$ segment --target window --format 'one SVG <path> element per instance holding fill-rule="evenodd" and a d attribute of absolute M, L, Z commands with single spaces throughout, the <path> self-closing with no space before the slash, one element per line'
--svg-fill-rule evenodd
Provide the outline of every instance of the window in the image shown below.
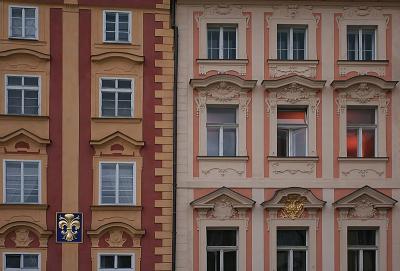
<path fill-rule="evenodd" d="M 229 60 L 237 58 L 237 26 L 232 26 L 227 25 L 223 26 L 212 25 L 208 25 L 207 29 L 208 59 L 225 59 Z"/>
<path fill-rule="evenodd" d="M 101 189 L 101 204 L 111 204 L 130 205 L 134 205 L 136 202 L 136 168 L 135 163 L 107 163 L 104 162 L 100 163 Z"/>
<path fill-rule="evenodd" d="M 277 129 L 277 151 L 279 157 L 286 157 L 307 156 L 307 130 L 308 126 L 307 121 L 307 113 L 306 109 L 290 109 L 278 108 L 277 120 L 278 124 Z"/>
<path fill-rule="evenodd" d="M 120 270 L 129 271 L 133 271 L 135 270 L 134 259 L 134 255 L 132 254 L 105 254 L 99 256 L 99 271 Z"/>
<path fill-rule="evenodd" d="M 307 230 L 277 230 L 277 271 L 307 271 L 307 253 L 308 249 L 307 240 Z"/>
<path fill-rule="evenodd" d="M 362 108 L 347 108 L 347 157 L 375 157 L 376 135 L 377 126 L 376 123 L 376 110 L 373 108 Z"/>
<path fill-rule="evenodd" d="M 277 55 L 278 59 L 283 60 L 304 60 L 306 57 L 306 26 L 294 26 L 278 25 L 277 36 Z"/>
<path fill-rule="evenodd" d="M 9 38 L 30 39 L 38 39 L 38 9 L 34 7 L 23 7 L 11 6 L 9 12 Z"/>
<path fill-rule="evenodd" d="M 5 181 L 5 203 L 39 203 L 39 191 L 40 169 L 40 161 L 4 161 Z"/>
<path fill-rule="evenodd" d="M 33 76 L 12 76 L 8 75 L 10 76 L 6 76 L 6 92 L 7 114 L 30 115 L 38 115 L 39 113 L 40 106 L 39 100 L 40 96 L 39 89 L 39 77 Z"/>
<path fill-rule="evenodd" d="M 133 80 L 129 79 L 111 79 L 101 78 L 101 117 L 133 117 Z"/>
<path fill-rule="evenodd" d="M 7 271 L 16 271 L 20 270 L 39 271 L 40 269 L 40 255 L 38 254 L 24 254 L 26 253 L 21 254 L 7 253 L 4 256 L 4 266 L 5 266 L 4 270 Z"/>
<path fill-rule="evenodd" d="M 348 247 L 348 271 L 374 271 L 378 270 L 377 265 L 377 254 L 378 250 L 376 238 L 376 230 L 368 229 L 349 229 L 347 237 Z"/>
<path fill-rule="evenodd" d="M 238 129 L 236 114 L 236 108 L 208 107 L 207 110 L 207 156 L 236 156 L 237 142 L 237 127 Z"/>
<path fill-rule="evenodd" d="M 375 60 L 375 37 L 376 27 L 361 26 L 348 26 L 347 31 L 347 52 L 348 60 Z"/>
<path fill-rule="evenodd" d="M 104 11 L 104 41 L 107 42 L 123 43 L 127 43 L 131 41 L 131 12 Z"/>
<path fill-rule="evenodd" d="M 236 271 L 237 269 L 238 250 L 237 241 L 237 230 L 233 229 L 207 229 L 207 271 Z"/>

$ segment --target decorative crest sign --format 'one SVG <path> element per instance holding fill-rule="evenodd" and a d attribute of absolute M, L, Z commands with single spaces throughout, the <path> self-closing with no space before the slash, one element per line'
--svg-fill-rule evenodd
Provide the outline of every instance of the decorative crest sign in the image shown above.
<path fill-rule="evenodd" d="M 285 206 L 281 209 L 282 218 L 289 218 L 293 220 L 293 219 L 300 218 L 302 215 L 304 211 L 304 198 L 300 196 L 296 195 L 289 195 L 286 200 L 285 202 Z"/>
<path fill-rule="evenodd" d="M 57 242 L 62 243 L 81 243 L 83 238 L 82 232 L 83 218 L 82 213 L 57 213 L 56 224 Z"/>

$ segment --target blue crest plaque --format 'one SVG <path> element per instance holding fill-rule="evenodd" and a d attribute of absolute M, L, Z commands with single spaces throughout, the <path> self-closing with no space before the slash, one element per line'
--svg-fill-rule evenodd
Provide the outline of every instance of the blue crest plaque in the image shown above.
<path fill-rule="evenodd" d="M 56 242 L 61 243 L 81 243 L 83 236 L 82 232 L 83 222 L 83 214 L 79 212 L 80 213 L 63 213 L 57 212 L 56 215 Z"/>

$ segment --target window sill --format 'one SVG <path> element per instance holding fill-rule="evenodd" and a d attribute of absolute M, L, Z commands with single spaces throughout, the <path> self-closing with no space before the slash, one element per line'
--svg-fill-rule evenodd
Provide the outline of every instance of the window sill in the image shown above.
<path fill-rule="evenodd" d="M 238 161 L 246 161 L 250 158 L 247 156 L 197 156 L 197 159 L 201 161 L 225 161 L 229 160 Z"/>
<path fill-rule="evenodd" d="M 385 76 L 386 72 L 386 68 L 389 64 L 389 60 L 371 60 L 373 61 L 359 60 L 356 61 L 352 60 L 338 60 L 337 63 L 339 67 L 339 73 L 341 76 L 345 76 L 347 74 L 351 72 L 356 72 L 356 73 L 361 75 L 371 73 L 375 73 L 380 76 Z"/>
<path fill-rule="evenodd" d="M 9 40 L 18 41 L 24 41 L 37 42 L 39 41 L 38 38 L 34 37 L 36 38 L 32 38 L 16 37 L 9 37 Z"/>
<path fill-rule="evenodd" d="M 281 157 L 273 156 L 269 156 L 267 157 L 268 161 L 307 161 L 305 162 L 314 161 L 318 161 L 319 159 L 319 157 L 313 156 L 308 156 L 300 157 L 302 156 L 294 157 Z"/>
<path fill-rule="evenodd" d="M 277 78 L 294 74 L 310 78 L 315 78 L 317 71 L 317 66 L 320 60 L 288 60 L 268 59 L 267 61 L 269 65 L 269 73 L 272 78 Z"/>
<path fill-rule="evenodd" d="M 389 158 L 387 157 L 372 157 L 368 158 L 360 157 L 338 157 L 338 161 L 385 161 L 385 162 L 389 160 Z"/>
<path fill-rule="evenodd" d="M 14 203 L 10 204 L 4 203 L 2 204 L 0 204 L 0 209 L 16 209 L 21 210 L 19 209 L 28 210 L 47 210 L 49 206 L 46 204 L 36 204 L 34 203 L 30 204 L 24 203 L 18 204 Z"/>
<path fill-rule="evenodd" d="M 92 211 L 114 211 L 118 210 L 119 211 L 123 210 L 130 211 L 140 211 L 144 208 L 142 206 L 132 205 L 92 205 L 91 208 Z"/>
<path fill-rule="evenodd" d="M 38 115 L 25 115 L 7 114 L 0 114 L 0 119 L 10 119 L 15 120 L 19 119 L 34 120 L 49 120 L 49 118 L 48 116 Z"/>
<path fill-rule="evenodd" d="M 201 74 L 205 74 L 211 71 L 216 71 L 220 73 L 231 71 L 237 72 L 238 73 L 242 75 L 246 75 L 246 67 L 249 61 L 248 59 L 234 59 L 230 60 L 222 59 L 197 59 L 196 61 L 199 66 L 199 73 Z"/>
<path fill-rule="evenodd" d="M 125 117 L 94 117 L 93 116 L 92 121 L 100 123 L 113 123 L 117 122 L 122 123 L 141 123 L 142 121 L 142 119 L 141 118 Z"/>
<path fill-rule="evenodd" d="M 103 44 L 107 44 L 118 45 L 132 45 L 132 42 L 130 41 L 103 41 Z"/>

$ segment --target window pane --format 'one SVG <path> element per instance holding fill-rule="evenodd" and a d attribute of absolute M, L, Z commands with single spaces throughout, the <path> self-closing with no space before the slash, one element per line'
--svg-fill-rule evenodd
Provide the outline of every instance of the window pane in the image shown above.
<path fill-rule="evenodd" d="M 129 41 L 129 36 L 127 32 L 119 32 L 119 41 L 125 41 L 123 42 Z"/>
<path fill-rule="evenodd" d="M 38 255 L 32 255 L 26 254 L 24 255 L 23 256 L 23 262 L 24 268 L 38 268 L 39 264 L 38 263 Z"/>
<path fill-rule="evenodd" d="M 115 33 L 116 32 L 106 32 L 106 41 L 114 41 L 116 40 Z"/>
<path fill-rule="evenodd" d="M 375 129 L 363 129 L 362 134 L 362 153 L 363 151 L 362 157 L 375 157 Z"/>
<path fill-rule="evenodd" d="M 287 251 L 278 251 L 277 256 L 277 271 L 288 271 L 289 263 L 289 252 Z"/>
<path fill-rule="evenodd" d="M 277 235 L 277 245 L 280 246 L 306 246 L 306 230 L 278 230 Z"/>
<path fill-rule="evenodd" d="M 355 246 L 375 246 L 376 240 L 376 231 L 374 230 L 349 230 L 348 233 L 348 245 L 350 246 L 354 245 Z"/>
<path fill-rule="evenodd" d="M 363 56 L 363 60 L 373 60 L 374 56 L 375 38 L 375 31 L 372 29 L 364 29 L 362 30 L 363 36 L 362 34 Z"/>
<path fill-rule="evenodd" d="M 21 260 L 20 259 L 21 255 L 15 254 L 9 254 L 7 255 L 6 256 L 6 268 L 21 268 L 20 264 Z"/>
<path fill-rule="evenodd" d="M 207 122 L 210 123 L 236 123 L 236 108 L 220 108 L 210 107 L 208 108 L 207 109 Z"/>
<path fill-rule="evenodd" d="M 9 203 L 17 203 L 21 202 L 21 174 L 22 176 L 21 167 L 21 162 L 7 161 L 6 162 L 6 202 Z"/>
<path fill-rule="evenodd" d="M 101 256 L 100 259 L 100 268 L 112 268 L 113 270 L 114 266 L 114 256 L 110 255 L 111 256 Z"/>
<path fill-rule="evenodd" d="M 219 59 L 219 55 L 220 41 L 219 37 L 220 33 L 220 31 L 219 27 L 209 27 L 207 31 L 207 35 L 208 55 L 208 59 Z"/>
<path fill-rule="evenodd" d="M 118 88 L 127 89 L 131 89 L 132 85 L 131 87 L 132 83 L 132 80 L 120 79 L 118 79 Z"/>
<path fill-rule="evenodd" d="M 218 156 L 219 154 L 219 128 L 208 128 L 207 131 L 207 155 L 210 156 Z"/>
<path fill-rule="evenodd" d="M 103 204 L 112 203 L 116 203 L 116 164 L 101 164 L 101 196 L 101 201 Z"/>
<path fill-rule="evenodd" d="M 220 271 L 220 252 L 218 251 L 208 251 L 207 254 L 207 271 Z"/>
<path fill-rule="evenodd" d="M 12 17 L 22 17 L 22 12 L 23 8 L 13 7 L 12 6 L 11 11 Z"/>
<path fill-rule="evenodd" d="M 307 138 L 307 129 L 305 128 L 302 128 L 298 129 L 293 129 L 292 132 L 292 141 L 293 145 L 292 148 L 292 152 L 294 156 L 306 156 Z"/>
<path fill-rule="evenodd" d="M 277 156 L 280 157 L 286 157 L 288 156 L 289 134 L 289 130 L 285 129 L 278 128 L 277 135 Z"/>
<path fill-rule="evenodd" d="M 117 267 L 120 268 L 130 268 L 132 267 L 131 262 L 131 256 L 118 256 Z"/>
<path fill-rule="evenodd" d="M 359 125 L 363 124 L 364 125 L 371 124 L 375 124 L 375 109 L 367 108 L 349 108 L 351 109 L 347 109 L 347 124 L 350 125 Z"/>
<path fill-rule="evenodd" d="M 33 8 L 24 8 L 25 12 L 25 18 L 35 18 L 36 10 Z"/>
<path fill-rule="evenodd" d="M 224 271 L 236 271 L 237 269 L 237 252 L 235 251 L 224 251 L 224 255 L 223 253 L 224 259 L 223 258 L 224 263 Z"/>
<path fill-rule="evenodd" d="M 225 127 L 223 134 L 223 155 L 226 156 L 235 156 L 236 154 L 236 129 L 226 129 Z"/>
<path fill-rule="evenodd" d="M 105 88 L 116 88 L 116 80 L 112 79 L 103 79 L 101 80 L 102 84 L 102 88 L 104 89 Z"/>
<path fill-rule="evenodd" d="M 115 26 L 117 25 L 113 22 L 107 22 L 106 25 L 106 31 L 109 32 L 114 32 L 115 30 Z"/>
<path fill-rule="evenodd" d="M 118 95 L 118 116 L 131 116 L 131 93 L 119 92 Z"/>
<path fill-rule="evenodd" d="M 116 13 L 112 12 L 106 12 L 106 21 L 109 22 L 115 22 L 116 20 Z"/>
<path fill-rule="evenodd" d="M 115 116 L 115 92 L 102 92 L 102 116 Z"/>
<path fill-rule="evenodd" d="M 207 246 L 236 246 L 236 235 L 237 231 L 235 230 L 207 230 Z"/>
<path fill-rule="evenodd" d="M 22 90 L 14 90 L 8 89 L 7 93 L 8 95 L 8 100 L 7 98 L 8 106 L 7 110 L 8 114 L 22 114 Z"/>
<path fill-rule="evenodd" d="M 223 30 L 223 51 L 224 55 L 223 58 L 226 59 L 236 59 L 236 28 L 232 27 L 224 27 Z"/>
<path fill-rule="evenodd" d="M 359 251 L 357 250 L 348 250 L 348 271 L 360 271 L 359 268 Z"/>
<path fill-rule="evenodd" d="M 374 250 L 364 250 L 363 253 L 363 271 L 375 271 L 376 269 L 376 251 Z"/>
<path fill-rule="evenodd" d="M 348 60 L 358 60 L 358 46 L 359 48 L 358 41 L 358 29 L 354 29 L 348 28 L 347 41 L 347 50 Z"/>
<path fill-rule="evenodd" d="M 278 50 L 277 55 L 278 59 L 284 60 L 288 59 L 288 53 L 289 33 L 289 29 L 287 28 L 279 27 L 278 25 L 277 40 L 277 48 Z"/>
<path fill-rule="evenodd" d="M 306 38 L 305 31 L 307 30 L 303 29 L 293 29 L 293 59 L 296 60 L 304 60 L 305 56 L 305 36 Z"/>
<path fill-rule="evenodd" d="M 300 271 L 306 271 L 306 251 L 293 251 L 293 270 Z"/>
<path fill-rule="evenodd" d="M 358 129 L 347 129 L 347 157 L 357 157 L 358 155 Z"/>
<path fill-rule="evenodd" d="M 7 76 L 7 82 L 9 86 L 21 86 L 22 84 L 22 77 L 18 76 Z"/>

